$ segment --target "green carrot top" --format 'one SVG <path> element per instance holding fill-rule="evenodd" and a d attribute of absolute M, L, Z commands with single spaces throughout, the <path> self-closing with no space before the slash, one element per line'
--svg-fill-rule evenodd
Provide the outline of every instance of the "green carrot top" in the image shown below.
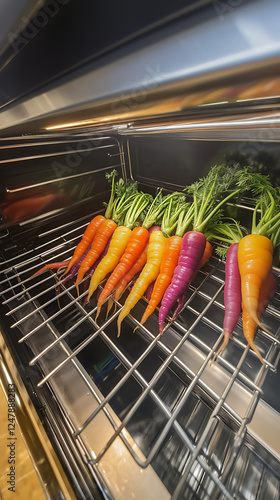
<path fill-rule="evenodd" d="M 236 186 L 236 174 L 241 168 L 237 165 L 229 167 L 223 164 L 221 165 L 212 167 L 206 177 L 202 178 L 185 188 L 186 192 L 193 195 L 194 216 L 193 219 L 193 231 L 204 232 L 212 219 L 220 210 L 223 205 L 231 198 L 239 193 L 242 188 Z"/>
<path fill-rule="evenodd" d="M 163 212 L 161 222 L 161 229 L 164 235 L 169 236 L 173 233 L 177 225 L 179 216 L 184 209 L 191 204 L 185 202 L 185 195 L 182 193 L 177 193 L 177 196 L 169 196 L 169 202 Z"/>
<path fill-rule="evenodd" d="M 181 196 L 181 200 L 184 196 L 182 193 L 174 192 L 170 194 L 163 196 L 162 194 L 162 190 L 160 190 L 149 207 L 143 221 L 142 226 L 148 229 L 157 223 L 161 223 L 164 215 L 164 211 L 168 208 L 171 198 L 177 201 Z M 169 230 L 166 225 L 167 232 L 169 232 L 170 227 Z M 171 221 L 171 225 L 173 224 Z"/>
<path fill-rule="evenodd" d="M 216 254 L 223 260 L 225 260 L 227 252 L 229 246 L 235 243 L 239 243 L 244 236 L 247 232 L 246 228 L 241 225 L 239 221 L 231 218 L 225 219 L 220 219 L 217 224 L 210 224 L 207 230 L 206 236 L 208 241 L 211 241 L 217 243 L 215 250 Z M 222 246 L 219 244 L 222 243 Z"/>
<path fill-rule="evenodd" d="M 106 178 L 111 185 L 111 190 L 110 197 L 108 203 L 104 203 L 105 208 L 106 206 L 105 217 L 108 218 L 112 217 L 116 223 L 120 223 L 123 218 L 125 212 L 128 208 L 132 200 L 138 192 L 137 183 L 128 181 L 129 182 L 125 182 L 121 177 L 116 183 L 115 179 L 117 175 L 117 171 L 115 169 L 108 173 L 105 174 Z"/>
<path fill-rule="evenodd" d="M 265 236 L 271 239 L 271 240 L 275 248 L 279 242 L 280 226 L 280 199 L 279 188 L 274 188 L 268 176 L 265 176 L 259 173 L 254 173 L 248 168 L 240 178 L 237 184 L 240 186 L 244 183 L 246 183 L 247 189 L 251 191 L 253 198 L 255 198 L 255 207 L 253 212 L 251 229 L 251 233 Z"/>

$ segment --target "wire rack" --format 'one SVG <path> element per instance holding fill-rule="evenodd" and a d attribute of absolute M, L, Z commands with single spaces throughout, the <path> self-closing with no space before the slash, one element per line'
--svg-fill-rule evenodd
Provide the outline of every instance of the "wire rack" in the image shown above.
<path fill-rule="evenodd" d="M 217 358 L 215 365 L 211 363 L 222 339 L 224 264 L 214 256 L 199 274 L 190 288 L 184 310 L 172 324 L 168 324 L 161 337 L 157 332 L 157 312 L 142 326 L 139 322 L 146 304 L 145 297 L 139 302 L 125 322 L 120 339 L 116 338 L 116 320 L 125 298 L 115 304 L 115 311 L 105 318 L 106 306 L 97 323 L 94 321 L 96 310 L 95 298 L 88 304 L 84 304 L 87 293 L 87 277 L 83 281 L 78 298 L 73 280 L 58 287 L 56 275 L 52 270 L 30 280 L 31 275 L 45 264 L 70 257 L 91 216 L 62 226 L 50 245 L 50 241 L 1 263 L 1 292 L 4 306 L 8 307 L 7 315 L 13 318 L 12 328 L 21 331 L 20 343 L 25 342 L 32 348 L 32 339 L 45 335 L 46 327 L 52 339 L 30 361 L 30 365 L 38 364 L 44 373 L 38 387 L 50 382 L 71 362 L 87 385 L 97 404 L 94 410 L 78 425 L 72 420 L 73 439 L 80 441 L 100 414 L 104 414 L 111 425 L 110 435 L 97 452 L 88 456 L 90 466 L 97 467 L 118 437 L 140 468 L 145 469 L 151 465 L 173 499 L 268 498 L 280 498 L 280 484 L 278 464 L 276 458 L 268 458 L 261 445 L 250 438 L 250 424 L 262 397 L 266 374 L 276 372 L 279 359 L 279 341 L 277 337 L 280 325 L 279 302 L 279 289 L 263 315 L 264 324 L 276 332 L 275 338 L 259 329 L 255 341 L 267 363 L 264 367 L 246 344 L 242 335 L 242 324 L 238 324 L 227 349 Z M 63 359 L 50 365 L 42 362 L 60 345 L 64 353 Z"/>

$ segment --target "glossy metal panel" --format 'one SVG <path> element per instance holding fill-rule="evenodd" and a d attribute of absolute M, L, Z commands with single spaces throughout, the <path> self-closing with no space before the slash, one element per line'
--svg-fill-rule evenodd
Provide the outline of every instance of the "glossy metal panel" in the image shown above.
<path fill-rule="evenodd" d="M 199 11 L 147 37 L 144 43 L 136 41 L 124 50 L 115 51 L 114 58 L 104 58 L 103 63 L 85 66 L 81 71 L 71 73 L 70 77 L 56 81 L 52 88 L 48 88 L 18 104 L 9 107 L 1 112 L 1 131 L 18 125 L 17 131 L 57 126 L 61 127 L 98 124 L 116 120 L 124 122 L 140 117 L 178 112 L 191 106 L 206 103 L 223 103 L 247 101 L 251 99 L 275 96 L 279 100 L 279 77 L 278 73 L 280 50 L 278 22 L 280 15 L 280 6 L 277 0 L 258 0 L 251 2 L 238 2 L 236 8 L 229 9 L 225 15 L 213 4 L 206 10 Z"/>

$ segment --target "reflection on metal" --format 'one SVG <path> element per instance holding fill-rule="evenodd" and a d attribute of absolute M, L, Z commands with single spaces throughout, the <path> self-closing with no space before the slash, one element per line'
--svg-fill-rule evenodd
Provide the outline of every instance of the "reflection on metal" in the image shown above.
<path fill-rule="evenodd" d="M 258 99 L 266 106 L 279 105 L 279 77 L 280 43 L 278 21 L 280 14 L 280 6 L 277 0 L 260 0 L 253 2 L 242 2 L 221 20 L 213 8 L 212 16 L 205 17 L 197 11 L 196 22 L 189 26 L 192 18 L 184 18 L 150 35 L 146 47 L 139 40 L 135 41 L 124 50 L 119 48 L 114 54 L 114 59 L 97 67 L 95 63 L 90 64 L 77 73 L 73 71 L 67 80 L 58 80 L 52 89 L 44 88 L 41 93 L 31 96 L 23 102 L 6 107 L 1 114 L 1 131 L 13 127 L 13 133 L 60 128 L 71 126 L 85 126 L 94 122 L 98 125 L 116 122 L 124 123 L 138 119 L 191 110 L 197 112 L 202 104 L 229 102 L 210 106 L 214 110 L 223 106 L 233 106 L 235 114 L 242 100 L 244 105 L 247 99 L 255 99 L 249 105 L 259 106 Z M 216 42 L 223 39 L 223 43 Z"/>
<path fill-rule="evenodd" d="M 0 378 L 4 391 L 8 397 L 7 392 L 8 384 L 15 384 L 16 388 L 16 418 L 35 469 L 37 473 L 45 493 L 48 498 L 56 498 L 60 497 L 66 500 L 72 500 L 76 497 L 71 487 L 46 433 L 34 407 L 29 397 L 14 360 L 8 349 L 6 342 L 0 331 Z"/>
<path fill-rule="evenodd" d="M 72 179 L 91 175 L 103 171 L 111 170 L 113 166 L 105 166 L 100 169 L 96 169 L 91 171 L 77 174 L 60 178 L 55 178 L 39 183 L 31 185 L 28 185 L 21 188 L 10 189 L 6 187 L 5 189 L 7 193 L 15 193 L 27 190 L 32 189 L 54 183 L 68 180 Z M 121 164 L 118 164 L 114 166 L 117 167 L 121 166 Z"/>

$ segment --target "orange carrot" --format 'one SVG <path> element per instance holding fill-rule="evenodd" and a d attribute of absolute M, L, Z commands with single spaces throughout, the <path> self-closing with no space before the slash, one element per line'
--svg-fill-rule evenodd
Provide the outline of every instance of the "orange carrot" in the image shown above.
<path fill-rule="evenodd" d="M 108 296 L 112 291 L 119 281 L 123 278 L 140 256 L 147 244 L 149 236 L 149 233 L 147 229 L 143 227 L 135 227 L 131 233 L 129 240 L 124 253 L 121 258 L 110 277 L 107 281 L 105 286 L 102 292 L 99 297 L 97 305 L 97 314 L 99 314 L 99 311 L 103 303 Z"/>
<path fill-rule="evenodd" d="M 147 254 L 147 261 L 139 277 L 134 285 L 132 290 L 127 298 L 123 307 L 118 317 L 117 323 L 118 329 L 118 337 L 120 334 L 121 324 L 124 318 L 128 315 L 130 311 L 136 304 L 146 290 L 150 283 L 156 279 L 159 273 L 162 257 L 166 244 L 167 240 L 160 230 L 155 230 L 150 236 Z"/>
<path fill-rule="evenodd" d="M 260 289 L 270 272 L 272 267 L 273 257 L 273 245 L 270 239 L 265 236 L 258 234 L 250 234 L 242 238 L 238 247 L 238 262 L 241 279 L 241 291 L 243 306 L 255 322 L 266 331 L 269 331 L 262 326 L 258 317 L 258 304 Z"/>
<path fill-rule="evenodd" d="M 53 263 L 51 263 L 46 265 L 41 268 L 30 277 L 29 279 L 33 278 L 46 270 L 51 269 L 58 269 L 66 267 L 70 261 L 70 259 L 67 259 L 69 260 Z"/>
<path fill-rule="evenodd" d="M 253 351 L 257 354 L 262 364 L 266 364 L 265 363 L 259 351 L 254 343 L 254 338 L 257 324 L 252 318 L 243 304 L 242 305 L 243 331 L 245 338 Z M 277 285 L 277 281 L 275 276 L 271 272 L 269 274 L 263 283 L 260 289 L 257 313 L 259 321 L 261 316 L 261 315 L 270 298 L 275 290 Z"/>
<path fill-rule="evenodd" d="M 117 265 L 121 257 L 125 251 L 127 245 L 131 234 L 131 229 L 125 226 L 120 226 L 115 229 L 108 251 L 106 255 L 101 261 L 98 265 L 91 279 L 89 288 L 88 297 L 88 302 L 96 289 L 98 285 L 107 275 L 109 273 L 113 271 Z M 99 313 L 100 307 L 97 311 L 97 317 Z"/>
<path fill-rule="evenodd" d="M 169 285 L 171 281 L 173 274 L 175 268 L 178 262 L 182 239 L 181 237 L 176 235 L 168 238 L 166 245 L 163 255 L 160 267 L 160 272 L 155 282 L 152 293 L 151 298 L 147 307 L 144 313 L 140 322 L 143 325 L 147 319 L 153 312 L 159 303 L 165 291 Z"/>
<path fill-rule="evenodd" d="M 94 217 L 88 225 L 83 235 L 81 240 L 76 247 L 73 255 L 67 267 L 67 268 L 62 276 L 68 273 L 72 267 L 80 258 L 85 252 L 93 240 L 99 227 L 106 218 L 102 215 L 98 215 Z"/>
<path fill-rule="evenodd" d="M 148 245 L 146 245 L 146 247 L 131 268 L 123 277 L 117 284 L 115 288 L 115 292 L 114 297 L 117 302 L 120 299 L 128 284 L 138 272 L 142 270 L 142 269 L 146 263 L 147 259 L 147 251 Z"/>
<path fill-rule="evenodd" d="M 91 267 L 102 253 L 104 250 L 108 241 L 114 232 L 117 227 L 117 225 L 113 220 L 109 219 L 105 219 L 101 224 L 98 229 L 91 245 L 91 247 L 86 256 L 82 262 L 80 267 L 78 271 L 76 282 L 76 286 L 78 286 L 85 274 Z"/>

